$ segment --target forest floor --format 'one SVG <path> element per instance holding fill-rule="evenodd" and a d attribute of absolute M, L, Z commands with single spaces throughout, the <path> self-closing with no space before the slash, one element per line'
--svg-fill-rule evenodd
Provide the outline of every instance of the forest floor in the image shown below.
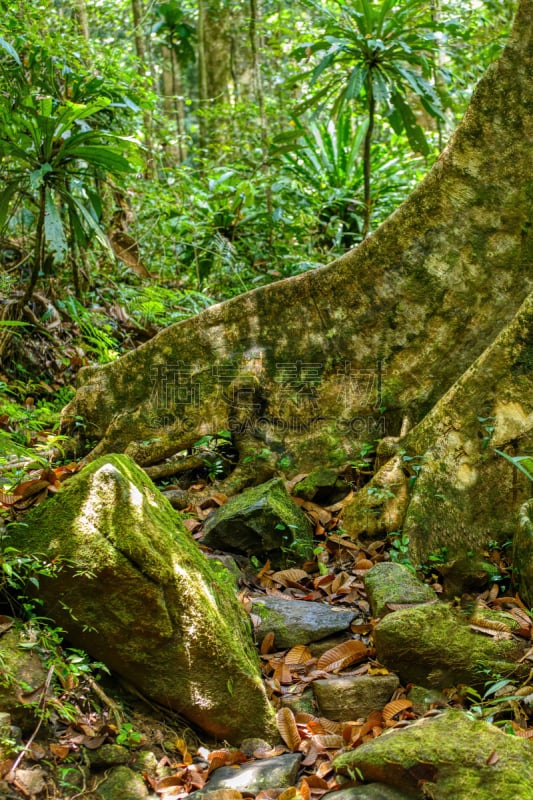
<path fill-rule="evenodd" d="M 285 699 L 298 697 L 314 680 L 331 675 L 355 676 L 388 674 L 388 670 L 376 661 L 372 643 L 373 620 L 363 581 L 366 571 L 379 562 L 393 560 L 413 569 L 440 595 L 445 589 L 445 579 L 439 570 L 441 555 L 423 566 L 411 564 L 407 544 L 400 535 L 361 544 L 348 538 L 342 530 L 342 510 L 347 498 L 323 498 L 318 502 L 297 500 L 315 527 L 315 558 L 296 569 L 275 570 L 267 563 L 240 562 L 239 597 L 250 612 L 250 596 L 259 594 L 317 602 L 358 611 L 346 639 L 315 656 L 304 643 L 279 651 L 272 636 L 266 636 L 258 648 L 266 687 L 278 714 L 278 727 L 283 744 L 257 742 L 254 749 L 239 749 L 208 741 L 174 713 L 145 701 L 83 655 L 69 649 L 57 633 L 36 639 L 49 669 L 47 686 L 20 701 L 31 707 L 33 724 L 25 723 L 14 748 L 0 763 L 0 777 L 6 798 L 47 798 L 58 800 L 99 797 L 92 770 L 99 763 L 103 773 L 115 762 L 97 758 L 105 745 L 116 744 L 128 762 L 135 765 L 151 796 L 178 800 L 203 787 L 218 767 L 241 765 L 295 751 L 302 754 L 298 778 L 290 787 L 227 795 L 226 800 L 255 795 L 258 800 L 315 800 L 340 786 L 332 762 L 336 755 L 432 711 L 418 711 L 408 696 L 409 686 L 400 686 L 385 705 L 363 719 L 335 721 L 285 705 Z M 60 322 L 51 330 L 19 340 L 16 360 L 0 374 L 0 503 L 3 508 L 0 524 L 23 518 L 26 509 L 47 499 L 78 467 L 61 461 L 61 440 L 56 431 L 59 409 L 68 399 L 77 369 L 89 360 L 78 322 Z M 496 691 L 489 688 L 484 696 L 468 687 L 450 687 L 440 704 L 466 709 L 529 736 L 533 721 L 516 702 L 495 710 Z M 454 601 L 459 605 L 476 603 L 495 608 L 514 608 L 527 619 L 527 610 L 514 590 L 507 550 L 495 548 L 483 555 L 496 565 L 500 579 Z M 193 537 L 200 538 L 205 517 L 224 500 L 206 467 L 187 488 L 201 498 L 182 512 Z M 0 637 L 13 626 L 15 616 L 23 617 L 22 587 L 9 573 L 6 553 L 2 558 Z M 129 346 L 133 346 L 148 334 L 131 325 Z M 36 619 L 25 624 L 32 626 L 54 627 Z"/>

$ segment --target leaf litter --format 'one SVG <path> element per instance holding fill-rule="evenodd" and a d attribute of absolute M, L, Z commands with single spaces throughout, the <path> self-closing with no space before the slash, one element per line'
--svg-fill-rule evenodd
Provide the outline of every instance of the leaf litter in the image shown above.
<path fill-rule="evenodd" d="M 297 785 L 284 789 L 266 789 L 255 794 L 255 800 L 319 800 L 325 794 L 340 787 L 331 763 L 340 752 L 353 749 L 395 727 L 403 727 L 418 717 L 404 687 L 400 687 L 382 709 L 373 711 L 364 719 L 336 721 L 308 713 L 297 712 L 283 703 L 302 694 L 314 681 L 337 675 L 378 675 L 390 672 L 376 661 L 372 643 L 373 620 L 362 580 L 368 568 L 389 558 L 387 542 L 381 540 L 362 545 L 343 534 L 340 516 L 344 502 L 324 507 L 310 501 L 297 500 L 313 524 L 317 546 L 314 560 L 306 562 L 301 568 L 273 569 L 268 561 L 259 570 L 242 574 L 240 600 L 251 613 L 250 595 L 262 594 L 292 600 L 319 602 L 357 612 L 345 640 L 314 657 L 306 643 L 278 651 L 273 630 L 266 633 L 259 647 L 265 686 L 276 711 L 277 728 L 284 745 L 258 744 L 249 752 L 229 747 L 208 748 L 178 717 L 173 723 L 171 712 L 161 709 L 161 720 L 154 726 L 153 712 L 135 727 L 144 732 L 137 746 L 148 746 L 160 754 L 156 767 L 141 774 L 152 791 L 164 800 L 180 800 L 207 786 L 210 776 L 221 767 L 239 768 L 243 764 L 274 758 L 286 752 L 303 755 Z M 63 686 L 63 694 L 51 699 L 56 737 L 28 746 L 22 764 L 27 767 L 47 759 L 57 766 L 77 757 L 85 749 L 96 750 L 104 744 L 119 741 L 121 729 L 110 708 L 101 702 L 102 689 L 95 698 L 93 688 L 83 681 L 74 687 Z M 499 596 L 499 587 L 495 584 L 478 596 L 470 622 L 472 629 L 484 636 L 531 638 L 531 619 L 518 595 Z M 0 495 L 0 504 L 16 515 L 53 492 L 78 469 L 74 463 L 63 467 L 34 471 L 9 494 Z M 517 736 L 533 739 L 529 710 L 533 711 L 533 681 L 513 689 L 514 717 L 506 722 Z M 186 527 L 197 538 L 208 513 L 228 499 L 220 493 L 205 497 L 205 484 L 197 484 L 198 502 L 185 508 Z M 7 780 L 13 789 L 28 797 L 13 768 L 13 758 L 0 763 L 0 779 Z M 517 628 L 483 618 L 482 607 L 508 611 L 518 624 Z M 216 789 L 209 800 L 245 800 L 254 794 L 231 789 Z M 448 694 L 448 705 L 469 707 L 461 692 L 452 689 Z M 65 723 L 60 714 L 65 707 L 77 709 L 76 718 Z M 0 618 L 0 636 L 11 627 L 10 617 Z M 429 579 L 438 591 L 440 578 L 437 568 Z M 533 646 L 521 659 L 533 661 Z M 496 764 L 498 756 L 493 752 L 486 763 Z M 498 553 L 500 568 L 507 568 L 502 554 Z"/>

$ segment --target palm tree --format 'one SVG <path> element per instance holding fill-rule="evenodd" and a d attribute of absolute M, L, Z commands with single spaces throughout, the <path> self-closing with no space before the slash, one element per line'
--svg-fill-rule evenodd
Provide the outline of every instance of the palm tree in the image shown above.
<path fill-rule="evenodd" d="M 363 238 L 369 233 L 371 221 L 371 146 L 374 132 L 376 109 L 380 105 L 395 133 L 405 132 L 412 149 L 425 155 L 429 154 L 429 146 L 424 132 L 418 123 L 410 101 L 413 95 L 417 96 L 422 106 L 432 117 L 445 119 L 441 99 L 430 82 L 435 74 L 436 67 L 434 59 L 439 47 L 438 36 L 430 17 L 425 20 L 420 0 L 353 0 L 349 6 L 337 0 L 340 11 L 337 15 L 320 7 L 325 24 L 325 35 L 314 43 L 297 48 L 295 55 L 301 58 L 316 53 L 324 53 L 317 65 L 306 73 L 312 87 L 321 79 L 320 87 L 298 107 L 300 112 L 322 101 L 321 108 L 332 99 L 331 115 L 337 117 L 348 102 L 363 98 L 368 124 L 363 146 L 364 188 L 364 210 Z M 307 5 L 317 9 L 315 0 L 304 0 Z"/>

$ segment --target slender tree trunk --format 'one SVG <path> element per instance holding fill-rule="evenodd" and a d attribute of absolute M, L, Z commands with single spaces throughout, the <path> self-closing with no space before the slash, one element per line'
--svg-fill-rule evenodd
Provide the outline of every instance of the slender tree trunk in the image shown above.
<path fill-rule="evenodd" d="M 34 257 L 30 279 L 20 303 L 22 309 L 31 299 L 40 273 L 42 272 L 45 260 L 45 232 L 44 228 L 46 208 L 46 188 L 43 183 L 39 191 L 39 207 L 35 238 Z"/>
<path fill-rule="evenodd" d="M 208 92 L 207 67 L 205 40 L 205 4 L 204 0 L 199 0 L 198 5 L 197 40 L 198 74 L 198 100 L 199 122 L 199 140 L 200 150 L 205 152 L 208 142 L 208 125 L 207 118 L 209 97 Z"/>
<path fill-rule="evenodd" d="M 87 9 L 85 0 L 76 0 L 76 15 L 78 22 L 82 35 L 86 42 L 89 42 L 90 38 L 90 33 Z"/>
<path fill-rule="evenodd" d="M 223 0 L 199 0 L 197 36 L 198 40 L 199 97 L 200 123 L 200 141 L 202 148 L 209 146 L 215 148 L 217 142 L 223 141 L 228 126 L 216 117 L 216 107 L 230 100 L 229 88 L 231 81 L 231 41 L 229 31 L 230 10 Z"/>
<path fill-rule="evenodd" d="M 185 115 L 183 97 L 183 85 L 180 66 L 177 59 L 175 49 L 171 41 L 169 49 L 170 53 L 171 77 L 173 105 L 174 115 L 178 140 L 178 156 L 180 165 L 185 160 L 187 153 L 185 142 Z"/>
<path fill-rule="evenodd" d="M 373 134 L 375 115 L 375 101 L 371 79 L 369 76 L 366 83 L 368 110 L 368 126 L 364 141 L 363 165 L 364 175 L 364 219 L 362 233 L 363 240 L 368 236 L 371 226 L 372 203 L 371 190 L 371 149 Z"/>
<path fill-rule="evenodd" d="M 265 107 L 258 42 L 258 24 L 260 20 L 260 0 L 250 0 L 250 25 L 249 30 L 255 93 L 260 117 L 260 128 L 262 152 L 262 169 L 265 176 L 265 188 L 266 204 L 269 223 L 268 237 L 270 250 L 272 250 L 272 236 L 273 210 L 268 141 L 268 124 L 265 112 Z"/>
<path fill-rule="evenodd" d="M 137 57 L 138 59 L 138 69 L 140 76 L 146 79 L 147 51 L 143 27 L 145 16 L 145 10 L 143 4 L 143 0 L 132 0 L 132 13 L 134 29 L 134 37 Z M 151 111 L 143 108 L 143 120 L 144 136 L 147 153 L 146 161 L 147 173 L 147 177 L 151 178 L 155 175 L 154 145 L 152 131 L 153 124 Z"/>

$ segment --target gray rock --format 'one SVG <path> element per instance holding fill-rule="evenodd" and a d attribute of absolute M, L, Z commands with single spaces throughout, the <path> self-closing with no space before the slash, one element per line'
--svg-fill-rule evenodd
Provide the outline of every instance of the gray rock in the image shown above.
<path fill-rule="evenodd" d="M 491 797 L 500 800 L 533 800 L 531 777 L 533 766 L 533 749 L 527 740 L 506 734 L 496 727 L 482 720 L 474 720 L 460 710 L 448 710 L 435 717 L 423 718 L 404 728 L 393 730 L 336 758 L 334 762 L 335 769 L 342 774 L 348 774 L 357 769 L 365 780 L 386 783 L 416 797 L 421 797 L 419 781 L 424 781 L 424 796 L 446 800 L 486 800 Z"/>
<path fill-rule="evenodd" d="M 312 556 L 312 527 L 309 520 L 288 494 L 282 479 L 276 478 L 262 485 L 249 489 L 234 497 L 210 514 L 205 521 L 203 543 L 215 548 L 270 558 L 272 564 L 284 566 L 300 562 Z"/>
<path fill-rule="evenodd" d="M 337 721 L 355 720 L 361 718 L 365 718 L 373 711 L 381 709 L 391 698 L 392 694 L 399 685 L 399 678 L 392 673 L 388 675 L 341 676 L 317 680 L 313 682 L 312 686 L 321 714 L 330 719 Z"/>
<path fill-rule="evenodd" d="M 35 797 L 45 790 L 47 775 L 44 769 L 38 765 L 30 769 L 18 768 L 15 773 L 16 778 L 17 788 L 22 791 L 23 795 L 27 797 Z"/>
<path fill-rule="evenodd" d="M 147 800 L 149 793 L 144 781 L 141 776 L 126 766 L 116 766 L 111 769 L 103 781 L 99 782 L 97 787 L 94 793 L 98 800 Z"/>
<path fill-rule="evenodd" d="M 235 596 L 234 580 L 225 568 L 206 559 L 176 513 L 141 469 L 126 455 L 114 455 L 97 459 L 71 478 L 57 495 L 29 512 L 22 525 L 13 527 L 13 540 L 22 552 L 40 553 L 63 564 L 58 578 L 42 580 L 38 594 L 44 603 L 43 612 L 66 631 L 69 641 L 108 666 L 152 700 L 169 707 L 211 735 L 238 743 L 244 736 L 262 736 L 268 739 L 276 733 L 274 715 L 261 679 L 258 657 L 253 644 L 249 619 Z"/>
<path fill-rule="evenodd" d="M 275 647 L 282 649 L 288 648 L 300 644 L 305 644 L 322 639 L 340 631 L 348 629 L 355 616 L 355 612 L 344 610 L 338 610 L 322 603 L 293 600 L 275 597 L 262 596 L 252 598 L 252 613 L 261 618 L 261 624 L 256 630 L 257 641 L 262 641 L 267 632 L 273 631 L 275 635 Z"/>
<path fill-rule="evenodd" d="M 194 793 L 194 797 L 219 789 L 234 789 L 255 794 L 264 789 L 285 788 L 295 785 L 297 780 L 299 765 L 302 758 L 301 754 L 288 754 L 273 758 L 255 761 L 238 767 L 221 767 L 213 772 L 206 786 L 201 790 Z"/>
<path fill-rule="evenodd" d="M 373 616 L 377 618 L 382 617 L 391 612 L 387 604 L 419 604 L 437 602 L 437 596 L 431 587 L 419 580 L 413 572 L 403 565 L 393 562 L 380 562 L 367 571 L 363 579 L 365 588 L 371 607 Z"/>
<path fill-rule="evenodd" d="M 413 795 L 404 793 L 394 788 L 382 783 L 371 783 L 361 786 L 354 786 L 344 789 L 340 789 L 323 795 L 323 800 L 412 800 Z"/>

